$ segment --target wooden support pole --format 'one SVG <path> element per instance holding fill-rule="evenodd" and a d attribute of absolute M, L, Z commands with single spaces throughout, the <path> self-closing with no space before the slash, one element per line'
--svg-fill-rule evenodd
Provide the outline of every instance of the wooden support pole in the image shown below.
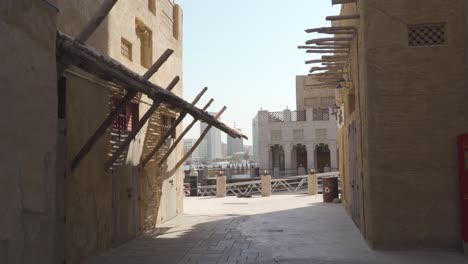
<path fill-rule="evenodd" d="M 182 165 L 185 161 L 185 160 L 189 158 L 198 146 L 202 141 L 206 135 L 212 127 L 212 125 L 208 125 L 202 133 L 199 138 L 191 148 L 182 158 L 175 166 L 174 169 L 176 169 Z M 225 105 L 213 118 L 217 120 L 221 116 L 226 109 Z M 160 165 L 165 161 L 161 160 L 159 164 Z"/>
<path fill-rule="evenodd" d="M 357 0 L 332 0 L 332 5 L 344 4 L 351 3 L 357 3 Z"/>
<path fill-rule="evenodd" d="M 321 38 L 309 40 L 306 41 L 306 45 L 315 44 L 317 43 L 330 42 L 334 43 L 340 41 L 350 41 L 353 39 L 349 37 L 338 37 L 336 38 Z"/>
<path fill-rule="evenodd" d="M 321 42 L 315 43 L 315 45 L 320 46 L 330 46 L 341 47 L 348 48 L 352 45 L 351 44 L 350 42 L 340 41 L 332 42 L 334 41 L 324 41 L 326 42 Z"/>
<path fill-rule="evenodd" d="M 355 33 L 355 31 L 318 31 L 317 33 L 323 34 L 340 35 L 354 35 Z"/>
<path fill-rule="evenodd" d="M 345 15 L 331 16 L 327 16 L 326 19 L 328 21 L 338 21 L 342 20 L 359 19 L 360 17 L 360 15 L 358 14 L 348 14 L 350 15 Z"/>
<path fill-rule="evenodd" d="M 75 170 L 81 161 L 89 152 L 97 141 L 104 135 L 107 130 L 112 124 L 114 120 L 122 111 L 129 102 L 134 98 L 137 93 L 135 90 L 128 90 L 124 97 L 102 123 L 92 136 L 91 136 L 71 162 L 71 171 Z"/>
<path fill-rule="evenodd" d="M 139 121 L 136 126 L 130 133 L 116 151 L 106 163 L 105 165 L 105 169 L 108 170 L 120 156 L 129 146 L 131 142 L 143 127 L 149 119 L 162 103 L 162 100 L 156 98 L 150 108 L 143 116 Z M 176 76 L 173 80 L 168 86 L 167 90 L 170 91 L 175 87 L 180 80 L 180 76 Z"/>
<path fill-rule="evenodd" d="M 332 53 L 339 54 L 337 53 L 342 54 L 348 54 L 349 51 L 346 49 L 329 50 L 315 50 L 310 49 L 306 50 L 306 53 Z"/>
<path fill-rule="evenodd" d="M 151 76 L 153 76 L 167 60 L 174 52 L 175 51 L 171 49 L 167 49 L 158 59 L 147 71 L 143 76 L 144 79 L 149 80 Z"/>
<path fill-rule="evenodd" d="M 310 60 L 305 62 L 305 64 L 312 64 L 316 63 L 331 62 L 342 61 L 346 61 L 346 59 L 320 59 L 316 60 Z"/>
<path fill-rule="evenodd" d="M 330 31 L 345 30 L 349 30 L 353 31 L 357 28 L 354 26 L 338 26 L 334 27 L 326 27 L 316 28 L 306 29 L 305 32 L 308 33 L 312 33 L 322 31 Z"/>
<path fill-rule="evenodd" d="M 118 0 L 105 0 L 101 5 L 100 7 L 78 35 L 76 36 L 75 41 L 79 42 L 80 43 L 85 43 L 89 38 L 92 35 L 102 22 L 109 13 Z"/>
<path fill-rule="evenodd" d="M 135 89 L 153 99 L 160 99 L 170 107 L 175 108 L 182 109 L 190 115 L 216 127 L 232 137 L 237 138 L 242 137 L 248 139 L 245 135 L 229 127 L 225 124 L 217 120 L 214 120 L 212 116 L 198 108 L 176 95 L 155 84 L 150 82 L 123 65 L 119 62 L 85 45 L 79 43 L 75 41 L 70 37 L 58 30 L 56 38 L 57 63 L 66 63 L 69 65 L 73 65 L 103 80 L 115 83 L 124 87 Z"/>
<path fill-rule="evenodd" d="M 113 122 L 115 118 L 119 115 L 126 106 L 137 94 L 137 90 L 132 89 L 128 89 L 127 93 L 124 97 L 112 111 L 107 118 L 103 121 L 99 127 L 95 132 L 88 140 L 80 150 L 71 163 L 71 170 L 74 171 L 77 167 L 81 161 L 89 152 L 96 142 L 102 137 Z M 142 77 L 147 80 L 158 71 L 161 66 L 169 57 L 174 51 L 168 49 L 153 65 Z"/>
<path fill-rule="evenodd" d="M 298 49 L 327 49 L 349 49 L 350 46 L 348 45 L 342 47 L 334 45 L 328 45 L 326 46 L 298 46 Z"/>
<path fill-rule="evenodd" d="M 188 133 L 198 120 L 199 119 L 194 118 L 194 119 L 184 130 L 174 142 L 170 148 L 165 154 L 162 158 L 160 164 L 166 160 L 186 134 Z M 203 111 L 207 110 L 208 108 L 214 100 L 213 99 L 209 99 L 211 100 L 204 106 Z M 142 166 L 144 166 L 150 161 L 151 157 L 152 156 L 149 156 L 143 161 Z"/>
<path fill-rule="evenodd" d="M 183 120 L 187 114 L 184 110 L 167 131 L 161 137 L 151 152 L 143 160 L 142 162 L 143 168 L 149 160 L 156 154 L 163 145 L 167 138 L 174 132 L 177 127 Z M 193 105 L 196 105 L 208 88 L 206 86 L 196 97 L 192 102 Z"/>

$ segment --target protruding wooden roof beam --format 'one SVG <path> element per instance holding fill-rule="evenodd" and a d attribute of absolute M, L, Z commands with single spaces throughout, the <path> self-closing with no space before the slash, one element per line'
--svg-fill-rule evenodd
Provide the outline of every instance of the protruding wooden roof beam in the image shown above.
<path fill-rule="evenodd" d="M 329 50 L 317 50 L 309 49 L 305 51 L 307 52 L 305 53 L 326 53 L 343 54 L 348 54 L 349 52 L 349 50 L 345 49 Z"/>
<path fill-rule="evenodd" d="M 318 43 L 329 42 L 336 43 L 334 42 L 345 41 L 351 41 L 352 39 L 353 38 L 345 37 L 338 37 L 336 38 L 321 38 L 309 40 L 306 41 L 306 45 L 314 44 Z"/>
<path fill-rule="evenodd" d="M 306 29 L 305 32 L 307 33 L 311 33 L 323 31 L 337 31 L 342 30 L 351 31 L 355 31 L 356 29 L 356 27 L 354 26 L 337 26 L 335 27 L 324 27 L 316 28 Z"/>
<path fill-rule="evenodd" d="M 137 94 L 137 90 L 133 89 L 127 89 L 127 94 L 123 98 L 112 111 L 108 116 L 101 124 L 94 133 L 83 146 L 75 157 L 72 161 L 71 166 L 71 170 L 74 171 L 81 161 L 89 152 L 95 144 L 104 134 L 118 115 L 119 115 L 126 106 Z M 150 68 L 143 76 L 144 79 L 149 80 L 159 69 L 167 60 L 173 53 L 173 50 L 167 49 Z"/>
<path fill-rule="evenodd" d="M 178 137 L 174 142 L 169 149 L 162 158 L 161 160 L 164 160 L 168 158 L 170 154 L 174 151 L 176 147 L 184 137 L 191 129 L 196 123 L 199 119 L 194 119 L 184 130 Z M 149 162 L 156 152 L 153 153 L 153 150 L 142 162 L 142 166 L 144 167 Z M 215 99 L 210 99 L 207 103 L 203 108 L 202 110 L 205 111 L 207 110 L 214 100 Z"/>
<path fill-rule="evenodd" d="M 309 60 L 304 63 L 307 64 L 322 63 L 325 62 L 340 62 L 345 61 L 348 59 L 335 58 L 331 58 L 329 59 L 325 59 Z"/>
<path fill-rule="evenodd" d="M 349 45 L 348 47 L 344 47 L 342 48 L 338 46 L 298 46 L 298 49 L 326 49 L 324 50 L 331 49 L 329 50 L 338 49 L 349 49 Z"/>
<path fill-rule="evenodd" d="M 176 121 L 172 124 L 171 128 L 162 136 L 160 138 L 156 145 L 150 153 L 144 158 L 143 159 L 141 164 L 142 164 L 143 168 L 149 161 L 159 150 L 163 145 L 167 138 L 174 132 L 177 127 L 183 120 L 187 114 L 184 110 L 179 116 Z M 206 86 L 197 96 L 192 102 L 192 105 L 196 105 L 196 104 L 201 98 L 208 88 Z M 210 99 L 209 104 L 202 110 L 206 110 L 213 100 L 214 99 Z M 171 147 L 175 147 L 180 140 L 178 142 L 177 139 Z"/>
<path fill-rule="evenodd" d="M 203 140 L 204 138 L 212 127 L 212 125 L 208 125 L 205 129 L 201 134 L 199 138 L 194 144 L 191 148 L 182 158 L 175 166 L 174 169 L 176 169 L 180 167 L 192 154 L 198 146 Z M 225 105 L 214 117 L 215 120 L 218 120 L 219 118 L 223 113 L 226 109 Z M 161 159 L 161 160 L 159 163 L 160 167 L 165 161 L 165 159 Z"/>
<path fill-rule="evenodd" d="M 332 0 L 332 5 L 344 4 L 353 3 L 357 3 L 357 0 Z"/>
<path fill-rule="evenodd" d="M 316 33 L 324 34 L 341 35 L 354 35 L 355 33 L 355 31 L 319 31 Z"/>
<path fill-rule="evenodd" d="M 134 139 L 139 132 L 150 118 L 153 115 L 163 102 L 161 98 L 159 98 L 154 100 L 151 106 L 138 122 L 134 128 L 121 144 L 120 144 L 118 148 L 109 159 L 105 164 L 105 170 L 107 171 L 115 162 L 125 150 L 127 150 L 130 144 Z M 171 82 L 168 86 L 166 90 L 170 91 L 174 88 L 180 80 L 180 76 L 176 76 Z"/>
<path fill-rule="evenodd" d="M 359 19 L 360 17 L 360 15 L 358 14 L 348 14 L 350 15 L 345 15 L 331 16 L 327 16 L 326 19 L 328 21 L 337 21 L 344 20 Z"/>
<path fill-rule="evenodd" d="M 58 32 L 56 40 L 57 54 L 57 59 L 59 63 L 70 63 L 85 71 L 94 75 L 104 80 L 118 84 L 128 89 L 134 89 L 145 94 L 152 99 L 162 98 L 163 102 L 173 107 L 184 110 L 194 118 L 198 118 L 209 124 L 211 124 L 232 137 L 237 138 L 242 137 L 247 138 L 246 136 L 231 128 L 218 120 L 214 120 L 212 116 L 192 105 L 176 95 L 159 86 L 152 83 L 124 66 L 120 63 L 106 55 L 100 53 L 95 50 L 77 42 L 65 34 Z"/>
<path fill-rule="evenodd" d="M 341 48 L 345 47 L 346 48 L 350 48 L 351 44 L 350 42 L 340 41 L 323 41 L 325 42 L 321 42 L 315 43 L 315 45 L 320 46 L 333 46 Z"/>

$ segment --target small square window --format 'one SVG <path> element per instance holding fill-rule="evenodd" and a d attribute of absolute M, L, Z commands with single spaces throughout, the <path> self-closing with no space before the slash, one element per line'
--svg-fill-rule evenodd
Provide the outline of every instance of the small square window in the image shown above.
<path fill-rule="evenodd" d="M 132 61 L 132 44 L 130 42 L 123 38 L 121 38 L 121 53 L 123 56 L 131 61 Z"/>

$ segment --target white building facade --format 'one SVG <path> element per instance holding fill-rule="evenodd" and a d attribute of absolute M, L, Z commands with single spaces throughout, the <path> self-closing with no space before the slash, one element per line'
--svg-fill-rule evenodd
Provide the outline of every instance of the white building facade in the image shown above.
<path fill-rule="evenodd" d="M 269 170 L 273 176 L 285 176 L 302 174 L 311 169 L 322 172 L 338 169 L 338 135 L 337 122 L 333 107 L 335 90 L 317 85 L 315 81 L 308 76 L 297 76 L 296 83 L 297 111 L 285 110 L 277 112 L 271 112 L 264 110 L 259 111 L 253 121 L 253 129 L 258 135 L 253 137 L 254 145 L 254 152 L 258 151 L 260 170 Z"/>

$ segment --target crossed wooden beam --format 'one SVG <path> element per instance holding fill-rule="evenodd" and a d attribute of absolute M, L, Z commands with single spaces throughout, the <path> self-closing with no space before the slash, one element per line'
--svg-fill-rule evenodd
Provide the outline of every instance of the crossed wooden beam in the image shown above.
<path fill-rule="evenodd" d="M 131 142 L 151 117 L 163 103 L 167 104 L 177 109 L 182 109 L 181 113 L 168 131 L 162 135 L 155 147 L 148 156 L 143 159 L 143 164 L 146 165 L 154 154 L 159 150 L 165 141 L 188 114 L 192 116 L 195 122 L 200 120 L 209 124 L 206 133 L 202 133 L 199 141 L 201 141 L 211 127 L 215 127 L 223 131 L 232 137 L 237 138 L 246 136 L 218 121 L 219 116 L 225 111 L 226 106 L 214 117 L 205 112 L 213 99 L 201 110 L 194 106 L 201 98 L 208 88 L 204 88 L 191 104 L 170 92 L 180 80 L 179 76 L 175 77 L 165 89 L 150 82 L 149 80 L 169 58 L 173 54 L 173 50 L 167 49 L 142 77 L 117 61 L 89 47 L 85 43 L 98 27 L 109 13 L 118 0 L 105 0 L 79 34 L 74 39 L 60 32 L 57 32 L 56 47 L 57 45 L 58 78 L 62 75 L 69 66 L 73 65 L 87 72 L 104 80 L 120 85 L 126 89 L 127 93 L 101 124 L 72 160 L 70 170 L 74 171 L 96 143 L 106 132 L 120 112 L 126 107 L 139 92 L 145 94 L 154 101 L 151 106 L 138 122 L 133 130 L 108 160 L 105 165 L 106 170 L 110 168 L 118 158 L 129 146 Z M 184 136 L 180 135 L 176 143 L 172 145 L 172 151 L 165 153 L 168 157 Z M 177 164 L 176 169 L 189 157 L 185 155 Z M 189 131 L 187 127 L 185 134 Z"/>

